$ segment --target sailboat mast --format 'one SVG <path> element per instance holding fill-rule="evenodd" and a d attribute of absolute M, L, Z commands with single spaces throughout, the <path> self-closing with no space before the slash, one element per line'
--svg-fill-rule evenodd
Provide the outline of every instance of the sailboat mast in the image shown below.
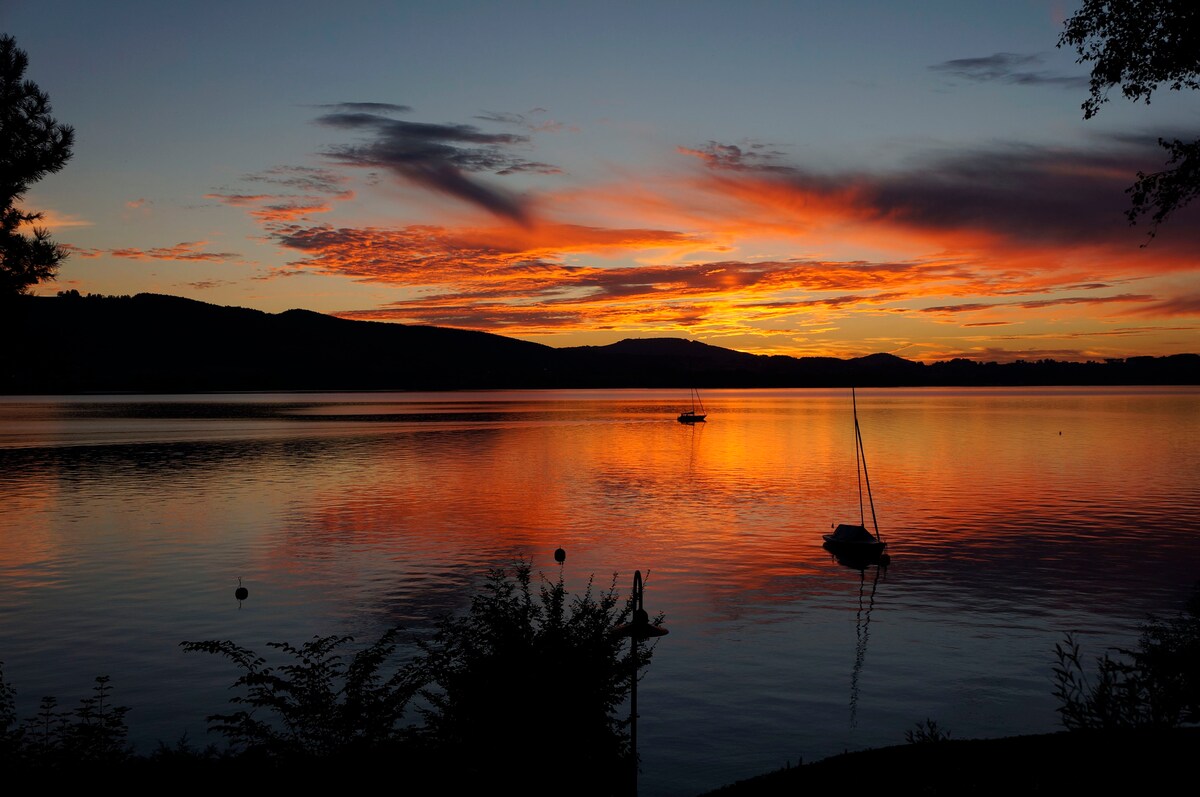
<path fill-rule="evenodd" d="M 860 482 L 860 516 L 863 510 L 862 506 L 861 483 L 865 479 L 868 500 L 872 511 L 872 519 L 876 537 L 882 540 L 878 527 L 870 486 L 861 433 L 857 417 L 856 400 L 852 387 L 852 401 L 854 405 L 854 419 L 857 447 L 857 458 L 861 460 L 862 471 Z M 865 526 L 865 517 L 863 521 Z"/>
<path fill-rule="evenodd" d="M 852 399 L 854 426 L 856 443 L 855 447 L 856 463 L 856 475 L 858 482 L 858 494 L 860 506 L 860 525 L 865 526 L 865 514 L 862 499 L 862 481 L 865 459 L 862 455 L 862 447 L 860 430 L 857 418 L 855 390 L 852 386 Z"/>

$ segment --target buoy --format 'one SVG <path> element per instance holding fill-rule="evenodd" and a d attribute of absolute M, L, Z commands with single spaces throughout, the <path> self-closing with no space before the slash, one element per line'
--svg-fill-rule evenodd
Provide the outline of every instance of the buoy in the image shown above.
<path fill-rule="evenodd" d="M 555 561 L 560 564 L 564 563 L 566 556 L 566 551 L 560 547 L 555 550 L 554 555 Z"/>
<path fill-rule="evenodd" d="M 248 589 L 241 585 L 242 580 L 239 576 L 239 585 L 235 591 L 235 598 L 240 602 L 248 598 Z"/>

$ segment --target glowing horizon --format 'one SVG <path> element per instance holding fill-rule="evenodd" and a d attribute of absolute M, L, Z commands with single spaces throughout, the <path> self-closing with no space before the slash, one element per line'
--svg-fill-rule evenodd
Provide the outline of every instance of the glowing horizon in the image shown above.
<path fill-rule="evenodd" d="M 884 351 L 916 360 L 1043 358 L 1077 360 L 1200 351 L 1200 209 L 1192 207 L 1170 219 L 1146 247 L 1148 227 L 1127 225 L 1125 190 L 1138 170 L 1162 168 L 1154 132 L 1196 124 L 1186 96 L 1165 97 L 1151 108 L 1113 108 L 1087 124 L 1078 117 L 1085 69 L 1054 48 L 1063 13 L 1045 2 L 1023 9 L 934 7 L 924 16 L 970 23 L 970 35 L 949 43 L 926 31 L 910 45 L 850 58 L 851 13 L 823 20 L 830 41 L 798 32 L 812 52 L 758 51 L 731 40 L 721 21 L 771 42 L 780 19 L 713 18 L 692 34 L 728 47 L 711 65 L 656 14 L 629 9 L 680 63 L 679 75 L 632 52 L 629 75 L 585 70 L 604 49 L 599 36 L 568 34 L 574 56 L 557 67 L 537 63 L 536 8 L 472 9 L 513 36 L 506 64 L 521 80 L 460 85 L 453 76 L 479 75 L 487 34 L 430 10 L 422 21 L 442 34 L 395 56 L 367 47 L 405 80 L 364 79 L 348 49 L 321 53 L 332 74 L 303 83 L 281 70 L 260 87 L 240 81 L 237 66 L 199 55 L 212 73 L 178 64 L 154 47 L 81 6 L 61 46 L 34 27 L 32 6 L 0 16 L 30 57 L 29 76 L 50 94 L 57 118 L 77 128 L 76 159 L 32 190 L 26 204 L 71 252 L 58 277 L 37 292 L 163 293 L 272 311 L 301 307 L 344 317 L 478 329 L 553 345 L 605 344 L 627 337 L 676 336 L 755 353 L 849 357 Z M 68 41 L 94 53 L 82 34 L 89 18 L 149 60 L 128 86 L 158 98 L 150 107 L 90 102 L 89 83 L 104 76 L 71 74 L 57 58 Z M 316 27 L 291 23 L 255 46 L 300 69 L 287 36 L 316 37 Z M 832 84 L 790 82 L 785 73 L 819 53 L 831 64 Z M 250 34 L 221 27 L 194 31 L 202 47 L 230 48 Z M 819 118 L 770 103 L 788 90 L 825 102 Z M 419 53 L 437 45 L 455 54 L 445 69 L 419 68 Z M 760 102 L 720 76 L 732 70 L 759 77 Z M 236 97 L 211 97 L 202 86 L 225 74 Z M 368 25 L 346 23 L 362 40 L 382 44 Z M 157 93 L 170 79 L 191 88 L 178 97 Z M 864 115 L 863 102 L 890 109 L 886 120 Z M 589 12 L 558 10 L 556 20 L 578 23 Z M 192 21 L 188 6 L 157 21 Z"/>

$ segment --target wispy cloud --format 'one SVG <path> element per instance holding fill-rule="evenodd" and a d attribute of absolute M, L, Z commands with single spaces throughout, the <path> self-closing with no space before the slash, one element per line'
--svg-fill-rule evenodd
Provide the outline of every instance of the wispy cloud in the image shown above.
<path fill-rule="evenodd" d="M 390 103 L 376 102 L 338 102 L 340 103 L 319 104 L 311 107 L 336 110 L 346 112 L 385 113 L 408 113 L 413 110 L 410 106 Z"/>
<path fill-rule="evenodd" d="M 404 180 L 468 203 L 503 218 L 522 224 L 530 223 L 529 204 L 514 193 L 488 185 L 472 175 L 481 172 L 507 175 L 525 172 L 548 174 L 560 173 L 559 167 L 519 157 L 511 148 L 530 142 L 527 136 L 510 133 L 487 133 L 472 125 L 460 124 L 436 124 L 398 120 L 372 113 L 344 111 L 320 116 L 316 122 L 329 127 L 364 134 L 368 141 L 362 144 L 335 146 L 326 153 L 333 161 L 352 166 L 385 169 Z"/>
<path fill-rule="evenodd" d="M 544 117 L 546 110 L 541 108 L 536 108 L 524 113 L 484 111 L 474 118 L 491 123 L 515 125 L 525 129 L 532 133 L 560 133 L 565 132 L 576 133 L 581 131 L 577 125 L 568 124 Z"/>
<path fill-rule="evenodd" d="M 328 169 L 298 166 L 280 166 L 242 176 L 242 180 L 247 183 L 277 186 L 285 190 L 260 193 L 217 192 L 205 194 L 205 199 L 212 199 L 232 207 L 247 208 L 250 215 L 263 223 L 284 223 L 307 219 L 314 214 L 330 212 L 335 201 L 344 201 L 354 198 L 355 192 L 346 186 L 348 179 L 343 175 Z"/>
<path fill-rule="evenodd" d="M 94 226 L 94 222 L 71 214 L 61 213 L 51 209 L 38 210 L 38 218 L 31 222 L 23 222 L 20 226 L 28 228 L 42 228 L 53 230 L 68 228 L 87 227 Z"/>
<path fill-rule="evenodd" d="M 1192 293 L 1158 301 L 1139 308 L 1133 308 L 1127 312 L 1131 315 L 1139 315 L 1157 317 L 1191 317 L 1200 319 L 1200 294 Z"/>
<path fill-rule="evenodd" d="M 197 290 L 206 290 L 235 284 L 232 280 L 211 279 L 209 280 L 202 280 L 185 283 L 182 285 Z"/>
<path fill-rule="evenodd" d="M 791 173 L 796 171 L 795 167 L 779 162 L 784 153 L 761 143 L 727 144 L 709 140 L 704 146 L 697 148 L 677 147 L 677 152 L 695 157 L 711 168 L 741 171 L 750 170 L 769 172 Z"/>
<path fill-rule="evenodd" d="M 1045 61 L 1041 54 L 1020 54 L 1000 52 L 989 56 L 948 60 L 928 67 L 933 71 L 977 82 L 999 82 L 1022 85 L 1047 85 L 1086 90 L 1089 84 L 1088 77 L 1056 74 L 1037 68 Z"/>
<path fill-rule="evenodd" d="M 236 260 L 242 256 L 238 253 L 206 251 L 202 248 L 208 244 L 204 240 L 195 242 L 182 242 L 173 246 L 145 249 L 128 247 L 124 248 L 102 249 L 87 248 L 65 245 L 72 255 L 83 258 L 113 257 L 134 260 L 150 260 L 204 262 L 226 262 Z"/>
<path fill-rule="evenodd" d="M 348 193 L 344 187 L 348 180 L 346 176 L 330 169 L 302 166 L 278 166 L 244 175 L 241 179 L 248 182 L 275 185 L 303 193 L 335 197 L 343 197 Z"/>
<path fill-rule="evenodd" d="M 1004 308 L 1038 309 L 1071 305 L 1121 303 L 1147 303 L 1155 301 L 1155 296 L 1143 294 L 1121 294 L 1117 295 L 1083 297 L 1076 296 L 1035 299 L 1018 302 L 998 302 L 986 303 L 982 302 L 924 307 L 919 310 L 924 313 L 946 315 Z"/>

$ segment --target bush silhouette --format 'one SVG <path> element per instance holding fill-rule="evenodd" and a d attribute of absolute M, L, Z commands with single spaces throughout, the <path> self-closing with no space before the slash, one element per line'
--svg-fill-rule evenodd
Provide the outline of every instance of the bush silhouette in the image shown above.
<path fill-rule="evenodd" d="M 426 683 L 422 690 L 425 741 L 440 760 L 455 762 L 452 777 L 462 785 L 484 784 L 519 761 L 534 761 L 540 775 L 564 778 L 573 793 L 611 793 L 627 782 L 630 748 L 627 720 L 618 713 L 629 692 L 633 663 L 627 644 L 613 631 L 630 617 L 633 604 L 620 598 L 614 582 L 605 590 L 595 590 L 591 581 L 583 593 L 571 599 L 562 582 L 542 581 L 535 594 L 529 564 L 520 563 L 510 570 L 493 570 L 465 616 L 443 619 L 431 639 L 420 642 L 421 655 L 415 663 Z M 654 650 L 645 648 L 639 655 L 639 672 L 649 664 Z"/>
<path fill-rule="evenodd" d="M 362 754 L 402 740 L 406 734 L 403 721 L 407 705 L 419 686 L 410 667 L 398 667 L 389 675 L 384 671 L 398 644 L 399 629 L 391 629 L 373 644 L 345 661 L 339 650 L 354 639 L 348 636 L 317 637 L 297 647 L 285 642 L 268 644 L 291 657 L 294 663 L 275 667 L 267 666 L 265 659 L 230 641 L 182 642 L 184 650 L 217 654 L 230 660 L 243 671 L 232 686 L 244 690 L 230 701 L 245 708 L 232 713 L 209 715 L 210 730 L 223 734 L 236 752 L 285 762 Z"/>
<path fill-rule="evenodd" d="M 1117 659 L 1107 653 L 1097 658 L 1097 671 L 1094 683 L 1085 673 L 1078 642 L 1068 633 L 1063 644 L 1056 644 L 1055 694 L 1060 704 L 1058 710 L 1067 729 L 1074 730 L 1152 727 L 1170 727 L 1200 721 L 1200 585 L 1196 585 L 1184 612 L 1167 619 L 1153 618 L 1142 626 L 1136 650 L 1116 648 Z"/>
<path fill-rule="evenodd" d="M 465 615 L 441 618 L 430 635 L 417 640 L 406 661 L 397 654 L 401 629 L 391 628 L 374 644 L 346 660 L 341 652 L 352 639 L 345 636 L 317 637 L 298 647 L 282 642 L 268 645 L 291 658 L 287 665 L 269 666 L 266 659 L 230 641 L 183 642 L 184 650 L 220 655 L 243 671 L 234 682 L 236 711 L 209 716 L 210 730 L 224 736 L 236 755 L 291 765 L 388 751 L 389 760 L 403 759 L 437 771 L 442 786 L 465 788 L 489 784 L 516 764 L 533 766 L 541 777 L 561 776 L 573 794 L 610 794 L 623 790 L 631 764 L 628 720 L 619 715 L 633 676 L 633 656 L 616 629 L 631 616 L 632 600 L 622 600 L 614 583 L 597 591 L 590 580 L 582 593 L 571 597 L 561 580 L 533 585 L 531 564 L 521 562 L 508 569 L 492 570 Z M 653 648 L 638 653 L 638 672 L 649 666 Z"/>
<path fill-rule="evenodd" d="M 126 762 L 132 757 L 132 750 L 127 740 L 128 730 L 125 719 L 130 707 L 113 705 L 109 676 L 96 677 L 92 695 L 81 700 L 79 706 L 72 711 L 59 711 L 56 697 L 48 696 L 41 698 L 37 715 L 18 723 L 15 707 L 16 689 L 5 680 L 0 664 L 0 762 L 12 765 L 45 769 L 70 769 L 82 765 L 114 765 Z"/>

